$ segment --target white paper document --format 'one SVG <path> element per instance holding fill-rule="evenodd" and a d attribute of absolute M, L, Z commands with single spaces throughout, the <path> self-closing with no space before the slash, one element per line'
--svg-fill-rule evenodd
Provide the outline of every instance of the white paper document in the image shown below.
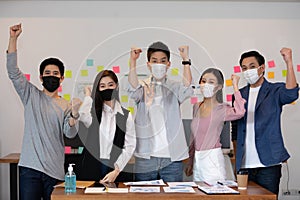
<path fill-rule="evenodd" d="M 178 186 L 173 186 L 171 187 L 163 187 L 164 191 L 164 192 L 169 193 L 195 193 L 195 191 L 192 187 Z"/>
<path fill-rule="evenodd" d="M 170 187 L 180 186 L 187 187 L 197 187 L 198 185 L 194 182 L 167 182 L 167 185 Z"/>
<path fill-rule="evenodd" d="M 131 186 L 129 192 L 136 193 L 159 193 L 160 191 L 160 187 L 154 187 L 156 186 L 150 187 L 145 187 Z"/>
<path fill-rule="evenodd" d="M 149 185 L 158 186 L 162 186 L 166 185 L 163 181 L 162 179 L 158 180 L 145 181 L 129 182 L 124 182 L 125 185 L 133 185 L 131 186 L 138 185 L 136 186 L 141 185 L 139 186 L 144 185 Z"/>

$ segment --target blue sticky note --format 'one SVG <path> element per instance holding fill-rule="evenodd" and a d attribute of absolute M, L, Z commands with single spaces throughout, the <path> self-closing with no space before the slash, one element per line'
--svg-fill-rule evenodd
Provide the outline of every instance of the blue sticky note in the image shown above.
<path fill-rule="evenodd" d="M 89 66 L 93 66 L 94 64 L 94 60 L 92 59 L 87 59 L 86 61 L 86 65 Z"/>

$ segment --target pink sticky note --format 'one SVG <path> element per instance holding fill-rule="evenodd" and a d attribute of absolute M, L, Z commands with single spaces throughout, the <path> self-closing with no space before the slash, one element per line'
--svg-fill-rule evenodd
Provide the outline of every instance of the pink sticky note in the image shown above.
<path fill-rule="evenodd" d="M 58 89 L 58 92 L 62 92 L 62 86 L 60 85 Z"/>
<path fill-rule="evenodd" d="M 234 73 L 238 73 L 242 71 L 241 70 L 240 66 L 234 66 Z"/>
<path fill-rule="evenodd" d="M 198 98 L 196 97 L 191 97 L 190 101 L 192 105 L 193 104 L 196 104 L 198 102 Z"/>
<path fill-rule="evenodd" d="M 71 154 L 71 146 L 65 146 L 65 154 Z"/>
<path fill-rule="evenodd" d="M 118 66 L 113 66 L 112 69 L 115 73 L 120 73 L 120 67 Z"/>
<path fill-rule="evenodd" d="M 297 65 L 297 71 L 300 72 L 300 65 Z"/>
<path fill-rule="evenodd" d="M 271 61 L 268 61 L 268 65 L 270 69 L 271 68 L 275 67 L 275 63 L 272 59 Z"/>
<path fill-rule="evenodd" d="M 27 80 L 30 81 L 30 74 L 24 74 Z"/>
<path fill-rule="evenodd" d="M 232 101 L 232 94 L 227 94 L 226 97 L 227 102 L 228 101 Z"/>

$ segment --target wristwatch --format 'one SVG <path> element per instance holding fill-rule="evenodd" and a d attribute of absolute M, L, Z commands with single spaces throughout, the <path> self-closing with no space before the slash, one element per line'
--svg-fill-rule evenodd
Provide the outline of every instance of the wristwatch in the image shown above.
<path fill-rule="evenodd" d="M 79 113 L 77 116 L 73 116 L 73 115 L 71 111 L 70 116 L 74 119 L 76 120 L 80 117 Z"/>
<path fill-rule="evenodd" d="M 182 61 L 182 65 L 191 65 L 191 59 L 187 60 L 189 61 Z"/>

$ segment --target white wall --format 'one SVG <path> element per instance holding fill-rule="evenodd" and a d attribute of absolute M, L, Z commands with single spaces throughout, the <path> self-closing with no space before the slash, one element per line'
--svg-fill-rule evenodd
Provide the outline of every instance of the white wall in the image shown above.
<path fill-rule="evenodd" d="M 9 26 L 21 22 L 23 27 L 23 32 L 19 40 L 18 49 L 19 56 L 18 58 L 19 66 L 24 73 L 31 74 L 31 81 L 40 87 L 38 76 L 38 66 L 45 57 L 54 56 L 60 57 L 65 63 L 67 70 L 73 70 L 73 78 L 65 79 L 62 95 L 68 93 L 74 96 L 75 82 L 86 81 L 92 81 L 94 74 L 90 74 L 86 79 L 78 75 L 81 69 L 88 69 L 84 62 L 88 58 L 93 58 L 96 65 L 104 65 L 109 68 L 114 65 L 120 65 L 121 71 L 118 77 L 125 81 L 124 75 L 127 71 L 128 54 L 129 48 L 133 45 L 145 48 L 153 41 L 161 40 L 167 43 L 171 48 L 174 67 L 178 67 L 177 46 L 187 44 L 191 46 L 191 56 L 193 64 L 194 81 L 197 82 L 200 74 L 204 68 L 215 65 L 222 69 L 227 80 L 233 72 L 233 66 L 238 65 L 238 60 L 241 53 L 250 49 L 257 49 L 265 56 L 266 60 L 274 60 L 277 68 L 268 68 L 267 71 L 275 71 L 275 78 L 269 81 L 282 81 L 286 80 L 281 76 L 281 70 L 285 68 L 284 63 L 279 53 L 280 47 L 287 46 L 293 49 L 295 69 L 300 63 L 300 12 L 300 3 L 250 2 L 241 2 L 169 1 L 89 1 L 11 1 L 0 1 L 0 56 L 0 85 L 1 89 L 0 110 L 0 156 L 4 156 L 12 152 L 20 152 L 21 148 L 24 121 L 22 105 L 7 75 L 5 65 Z M 290 178 L 289 183 L 290 188 L 300 189 L 300 176 L 298 172 L 300 160 L 300 156 L 297 152 L 299 138 L 298 134 L 299 126 L 299 102 L 294 105 L 289 105 L 284 108 L 282 119 L 282 124 L 286 145 L 292 157 L 289 161 Z M 0 199 L 9 200 L 8 165 L 0 164 Z M 183 114 L 187 118 L 191 117 L 191 104 L 187 101 Z M 286 189 L 287 175 L 286 168 L 284 165 L 281 187 Z M 139 62 L 141 72 L 146 73 L 144 63 L 145 59 L 144 54 Z M 226 86 L 225 93 L 229 94 L 233 91 Z M 296 72 L 297 78 L 300 81 L 300 72 Z M 242 79 L 242 84 L 246 84 Z"/>

